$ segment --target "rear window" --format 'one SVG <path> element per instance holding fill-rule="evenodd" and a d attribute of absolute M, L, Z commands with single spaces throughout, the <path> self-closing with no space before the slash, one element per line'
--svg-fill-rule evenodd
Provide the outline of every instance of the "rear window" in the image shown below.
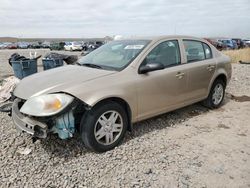
<path fill-rule="evenodd" d="M 211 49 L 207 44 L 203 43 L 203 46 L 205 54 L 205 58 L 208 59 L 212 58 L 212 54 Z"/>
<path fill-rule="evenodd" d="M 205 43 L 199 41 L 191 40 L 183 40 L 184 45 L 185 49 L 185 52 L 187 57 L 187 61 L 188 63 L 191 62 L 201 61 L 203 60 L 212 58 L 212 52 L 210 46 Z"/>
<path fill-rule="evenodd" d="M 200 61 L 205 59 L 205 55 L 203 47 L 202 42 L 197 41 L 185 40 L 182 42 L 184 43 L 185 51 L 187 58 L 187 62 L 191 62 Z"/>

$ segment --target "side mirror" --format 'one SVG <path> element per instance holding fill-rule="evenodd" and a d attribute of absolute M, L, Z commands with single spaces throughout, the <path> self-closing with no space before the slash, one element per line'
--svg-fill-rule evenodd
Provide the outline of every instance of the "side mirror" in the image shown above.
<path fill-rule="evenodd" d="M 154 71 L 159 70 L 161 70 L 165 68 L 163 64 L 161 63 L 152 62 L 151 64 L 151 62 L 145 65 L 140 66 L 139 70 L 139 74 L 143 74 Z"/>

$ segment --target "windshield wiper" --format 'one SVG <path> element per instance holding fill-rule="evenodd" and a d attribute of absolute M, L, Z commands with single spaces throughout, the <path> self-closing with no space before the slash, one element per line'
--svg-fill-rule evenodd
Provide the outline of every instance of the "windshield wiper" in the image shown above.
<path fill-rule="evenodd" d="M 93 68 L 103 69 L 103 67 L 99 65 L 88 63 L 83 63 L 85 64 L 81 64 L 81 66 L 85 66 Z"/>

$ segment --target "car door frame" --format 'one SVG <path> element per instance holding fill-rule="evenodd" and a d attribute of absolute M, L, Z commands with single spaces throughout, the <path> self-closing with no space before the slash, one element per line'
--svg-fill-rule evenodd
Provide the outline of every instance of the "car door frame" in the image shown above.
<path fill-rule="evenodd" d="M 140 75 L 138 71 L 139 71 L 139 68 L 148 54 L 156 47 L 163 42 L 165 42 L 175 40 L 178 42 L 180 55 L 180 60 L 181 60 L 180 64 L 174 66 L 168 67 L 162 70 L 158 70 L 161 71 L 172 69 L 177 69 L 176 72 L 177 75 L 179 71 L 178 70 L 183 68 L 183 64 L 185 64 L 185 60 L 184 55 L 185 55 L 183 49 L 182 39 L 177 37 L 172 37 L 174 38 L 167 38 L 161 39 L 157 41 L 147 49 L 137 62 L 138 62 L 135 66 L 135 70 L 136 70 L 139 77 L 144 76 L 146 75 Z M 157 115 L 168 112 L 181 107 L 185 105 L 186 104 L 186 100 L 185 100 L 181 103 L 176 104 L 171 106 L 167 106 L 163 109 L 160 109 L 155 111 L 151 113 L 142 114 L 140 113 L 139 102 L 138 98 L 140 97 L 137 90 L 137 103 L 138 103 L 137 107 L 138 111 L 137 116 L 137 121 L 141 121 L 141 120 L 149 118 L 154 116 Z M 185 75 L 185 87 L 187 87 L 187 81 L 188 83 L 187 76 L 187 75 Z M 156 73 L 151 72 L 154 74 Z M 156 72 L 158 71 L 153 71 Z"/>
<path fill-rule="evenodd" d="M 200 40 L 186 37 L 181 39 L 182 41 L 181 46 L 182 44 L 184 63 L 188 68 L 188 82 L 187 86 L 189 90 L 191 84 L 193 84 L 191 79 L 193 75 L 192 76 L 190 68 L 191 69 L 195 68 L 199 66 L 202 66 L 206 74 L 210 66 L 212 69 L 210 78 L 208 81 L 207 87 L 204 87 L 204 93 L 200 95 L 194 96 L 191 93 L 191 96 L 188 96 L 188 99 L 186 105 L 192 104 L 196 102 L 198 102 L 206 98 L 209 88 L 210 83 L 215 73 L 215 71 L 217 67 L 217 61 L 215 57 L 214 59 L 214 53 L 211 47 L 205 40 Z M 209 46 L 210 50 L 210 51 L 212 54 L 212 58 L 206 59 L 205 51 L 204 51 L 205 59 L 203 60 L 191 62 L 188 62 L 185 50 L 184 42 L 182 42 L 186 40 L 189 41 L 194 41 L 198 42 L 203 43 Z M 204 50 L 204 46 L 203 49 Z M 201 79 L 200 81 L 202 81 Z"/>

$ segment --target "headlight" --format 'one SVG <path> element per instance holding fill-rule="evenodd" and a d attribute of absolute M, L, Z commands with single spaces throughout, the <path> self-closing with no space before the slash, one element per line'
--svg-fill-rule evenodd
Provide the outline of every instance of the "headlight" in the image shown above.
<path fill-rule="evenodd" d="M 34 116 L 50 116 L 58 113 L 61 111 L 72 102 L 74 98 L 72 96 L 65 94 L 46 94 L 48 95 L 44 95 L 33 97 L 32 97 L 26 101 L 22 107 L 21 106 L 20 112 L 22 112 L 22 113 Z"/>

